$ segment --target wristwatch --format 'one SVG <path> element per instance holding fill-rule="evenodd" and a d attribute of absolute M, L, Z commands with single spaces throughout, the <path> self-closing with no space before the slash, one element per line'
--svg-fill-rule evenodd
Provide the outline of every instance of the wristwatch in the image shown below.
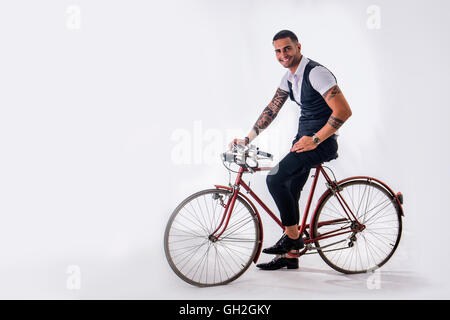
<path fill-rule="evenodd" d="M 313 138 L 313 142 L 318 145 L 318 143 L 319 145 L 321 141 L 314 133 Z"/>

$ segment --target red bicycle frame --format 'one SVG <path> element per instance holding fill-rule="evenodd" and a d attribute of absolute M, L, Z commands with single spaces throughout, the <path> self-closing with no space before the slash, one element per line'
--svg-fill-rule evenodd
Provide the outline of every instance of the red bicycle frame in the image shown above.
<path fill-rule="evenodd" d="M 323 168 L 321 164 L 313 167 L 315 170 L 314 177 L 302 221 L 298 228 L 301 236 L 305 233 L 304 243 L 308 244 L 313 242 L 347 233 L 364 230 L 365 226 L 359 222 L 347 203 L 340 193 L 339 187 L 340 183 L 356 179 L 372 180 L 384 186 L 395 198 L 400 205 L 399 194 L 395 195 L 387 185 L 376 179 L 368 177 L 356 177 L 348 178 L 338 182 L 331 180 Z M 242 187 L 284 231 L 284 227 L 279 219 L 253 191 L 242 179 L 243 173 L 250 171 L 245 167 L 240 167 L 234 185 L 230 187 L 219 185 L 214 186 L 219 189 L 225 189 L 233 192 L 232 196 L 228 199 L 222 219 L 215 231 L 209 236 L 218 239 L 227 228 L 236 200 L 238 196 L 242 198 L 251 206 L 258 218 L 259 228 L 261 233 L 260 238 L 259 248 L 254 260 L 256 262 L 261 251 L 261 247 L 263 236 L 263 230 L 260 216 L 258 210 L 250 199 L 238 190 Z M 324 233 L 319 236 L 314 238 L 312 233 L 312 229 L 319 206 L 323 200 L 331 191 L 334 194 L 346 214 L 347 218 L 324 221 L 317 225 L 320 226 L 346 221 L 353 221 L 352 226 L 346 230 L 338 229 Z M 327 182 L 328 190 L 321 196 L 311 219 L 310 225 L 307 221 L 311 204 L 320 174 L 322 174 Z M 270 166 L 252 169 L 254 172 L 259 171 L 266 171 L 272 169 Z M 307 250 L 306 248 L 300 253 L 303 254 Z M 309 229 L 309 234 L 306 229 Z"/>

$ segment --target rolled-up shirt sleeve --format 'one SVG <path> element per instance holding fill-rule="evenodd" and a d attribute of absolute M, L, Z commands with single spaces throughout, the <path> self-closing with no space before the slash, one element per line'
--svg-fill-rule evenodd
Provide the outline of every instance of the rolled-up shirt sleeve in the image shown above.
<path fill-rule="evenodd" d="M 309 77 L 310 82 L 313 88 L 317 91 L 322 95 L 335 85 L 337 85 L 337 81 L 333 74 L 326 68 L 322 66 L 318 66 L 313 68 L 310 72 Z"/>

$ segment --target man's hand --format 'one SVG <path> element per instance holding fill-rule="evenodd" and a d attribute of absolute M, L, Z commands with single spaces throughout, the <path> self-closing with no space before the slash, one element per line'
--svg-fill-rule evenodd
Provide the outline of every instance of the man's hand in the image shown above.
<path fill-rule="evenodd" d="M 230 142 L 228 146 L 229 150 L 231 150 L 234 143 L 235 144 L 245 146 L 247 144 L 245 139 L 238 139 L 236 138 L 234 139 Z"/>
<path fill-rule="evenodd" d="M 316 148 L 317 146 L 317 144 L 313 142 L 313 137 L 307 136 L 303 136 L 296 142 L 290 150 L 291 152 L 295 152 L 298 153 L 312 150 Z"/>

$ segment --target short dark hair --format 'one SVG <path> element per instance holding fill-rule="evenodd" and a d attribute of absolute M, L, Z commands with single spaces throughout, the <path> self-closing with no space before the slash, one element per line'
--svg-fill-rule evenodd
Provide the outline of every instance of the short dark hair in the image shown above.
<path fill-rule="evenodd" d="M 294 42 L 298 42 L 298 38 L 297 37 L 292 31 L 288 30 L 281 30 L 283 31 L 279 31 L 273 38 L 273 41 L 285 38 L 289 38 Z"/>

